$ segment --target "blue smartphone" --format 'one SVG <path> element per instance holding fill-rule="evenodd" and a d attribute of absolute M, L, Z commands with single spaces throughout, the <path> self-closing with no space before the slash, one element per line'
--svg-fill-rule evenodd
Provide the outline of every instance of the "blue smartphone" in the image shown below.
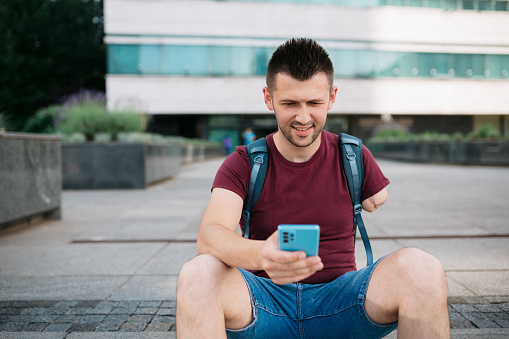
<path fill-rule="evenodd" d="M 314 256 L 318 255 L 320 231 L 319 225 L 297 224 L 284 224 L 278 226 L 279 249 L 287 251 L 304 251 L 307 256 Z"/>

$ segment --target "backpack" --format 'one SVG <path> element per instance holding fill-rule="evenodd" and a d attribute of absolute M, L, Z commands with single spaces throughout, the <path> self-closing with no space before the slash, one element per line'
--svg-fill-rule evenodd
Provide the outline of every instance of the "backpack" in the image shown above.
<path fill-rule="evenodd" d="M 343 162 L 343 168 L 347 181 L 354 214 L 354 240 L 358 228 L 362 238 L 366 252 L 368 266 L 373 263 L 373 258 L 372 251 L 368 235 L 362 219 L 361 191 L 364 178 L 364 173 L 362 159 L 362 140 L 347 134 L 343 133 L 340 136 L 340 146 Z M 268 149 L 265 137 L 253 142 L 246 146 L 251 165 L 251 170 L 250 181 L 248 191 L 243 208 L 242 216 L 244 220 L 244 232 L 243 237 L 250 238 L 250 214 L 259 198 L 267 175 L 268 167 Z"/>

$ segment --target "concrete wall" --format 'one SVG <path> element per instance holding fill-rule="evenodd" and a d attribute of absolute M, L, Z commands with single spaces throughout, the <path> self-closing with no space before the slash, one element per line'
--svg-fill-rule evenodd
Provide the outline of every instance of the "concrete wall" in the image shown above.
<path fill-rule="evenodd" d="M 55 136 L 14 133 L 0 133 L 0 226 L 13 222 L 28 219 L 40 215 L 59 218 L 61 205 L 61 183 L 60 138 Z"/>
<path fill-rule="evenodd" d="M 369 149 L 376 157 L 414 162 L 453 163 L 458 164 L 481 165 L 498 165 L 509 166 L 509 141 L 472 141 L 468 142 L 402 142 L 368 145 Z"/>
<path fill-rule="evenodd" d="M 336 84 L 339 88 L 337 100 L 330 114 L 458 114 L 465 115 L 488 114 L 509 114 L 509 102 L 506 98 L 509 91 L 509 81 L 505 80 L 480 81 L 465 79 L 436 80 L 430 79 L 336 79 Z M 264 106 L 262 89 L 265 84 L 265 77 L 178 77 L 123 75 L 110 75 L 106 77 L 110 109 L 114 107 L 115 103 L 131 97 L 139 98 L 149 114 L 240 114 L 274 114 Z"/>
<path fill-rule="evenodd" d="M 137 189 L 146 188 L 149 184 L 172 177 L 179 172 L 181 165 L 180 145 L 152 144 L 133 144 L 113 143 L 109 144 L 92 143 L 88 144 L 62 144 L 62 153 L 63 189 Z"/>
<path fill-rule="evenodd" d="M 414 51 L 417 45 L 423 51 L 474 53 L 473 48 L 478 51 L 509 46 L 509 23 L 507 13 L 490 11 L 484 12 L 457 10 L 453 11 L 429 8 L 395 7 L 387 6 L 371 8 L 357 8 L 334 5 L 324 5 L 260 2 L 248 2 L 173 0 L 105 0 L 105 34 L 124 34 L 202 37 L 240 37 L 259 41 L 253 45 L 277 45 L 279 40 L 295 36 L 302 36 L 339 41 L 369 44 L 377 43 L 377 48 L 399 43 L 401 49 L 407 47 Z M 256 38 L 270 38 L 277 41 L 262 41 Z"/>

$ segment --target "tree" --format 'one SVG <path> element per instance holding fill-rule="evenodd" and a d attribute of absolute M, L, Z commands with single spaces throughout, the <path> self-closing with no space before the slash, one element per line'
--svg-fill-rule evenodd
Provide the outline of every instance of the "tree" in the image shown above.
<path fill-rule="evenodd" d="M 0 0 L 0 113 L 10 129 L 15 130 L 21 129 L 28 118 L 41 108 L 61 101 L 64 96 L 72 94 L 82 88 L 89 88 L 104 91 L 105 86 L 104 77 L 106 70 L 106 56 L 103 38 L 104 34 L 103 23 L 103 0 Z"/>

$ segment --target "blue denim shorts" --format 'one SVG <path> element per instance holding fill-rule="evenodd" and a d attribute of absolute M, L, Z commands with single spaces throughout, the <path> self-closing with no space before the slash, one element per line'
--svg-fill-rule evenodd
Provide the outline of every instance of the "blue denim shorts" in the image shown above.
<path fill-rule="evenodd" d="M 239 269 L 245 280 L 251 296 L 253 317 L 253 322 L 243 329 L 235 330 L 226 329 L 228 338 L 261 338 L 265 339 L 274 338 L 282 339 L 291 338 L 382 338 L 397 328 L 397 323 L 385 325 L 380 325 L 373 322 L 367 317 L 364 307 L 364 303 L 368 285 L 373 271 L 381 259 L 375 263 L 358 271 L 349 272 L 328 283 L 322 284 L 309 284 L 297 283 L 285 285 L 276 285 L 269 279 L 256 276 L 245 270 Z"/>

